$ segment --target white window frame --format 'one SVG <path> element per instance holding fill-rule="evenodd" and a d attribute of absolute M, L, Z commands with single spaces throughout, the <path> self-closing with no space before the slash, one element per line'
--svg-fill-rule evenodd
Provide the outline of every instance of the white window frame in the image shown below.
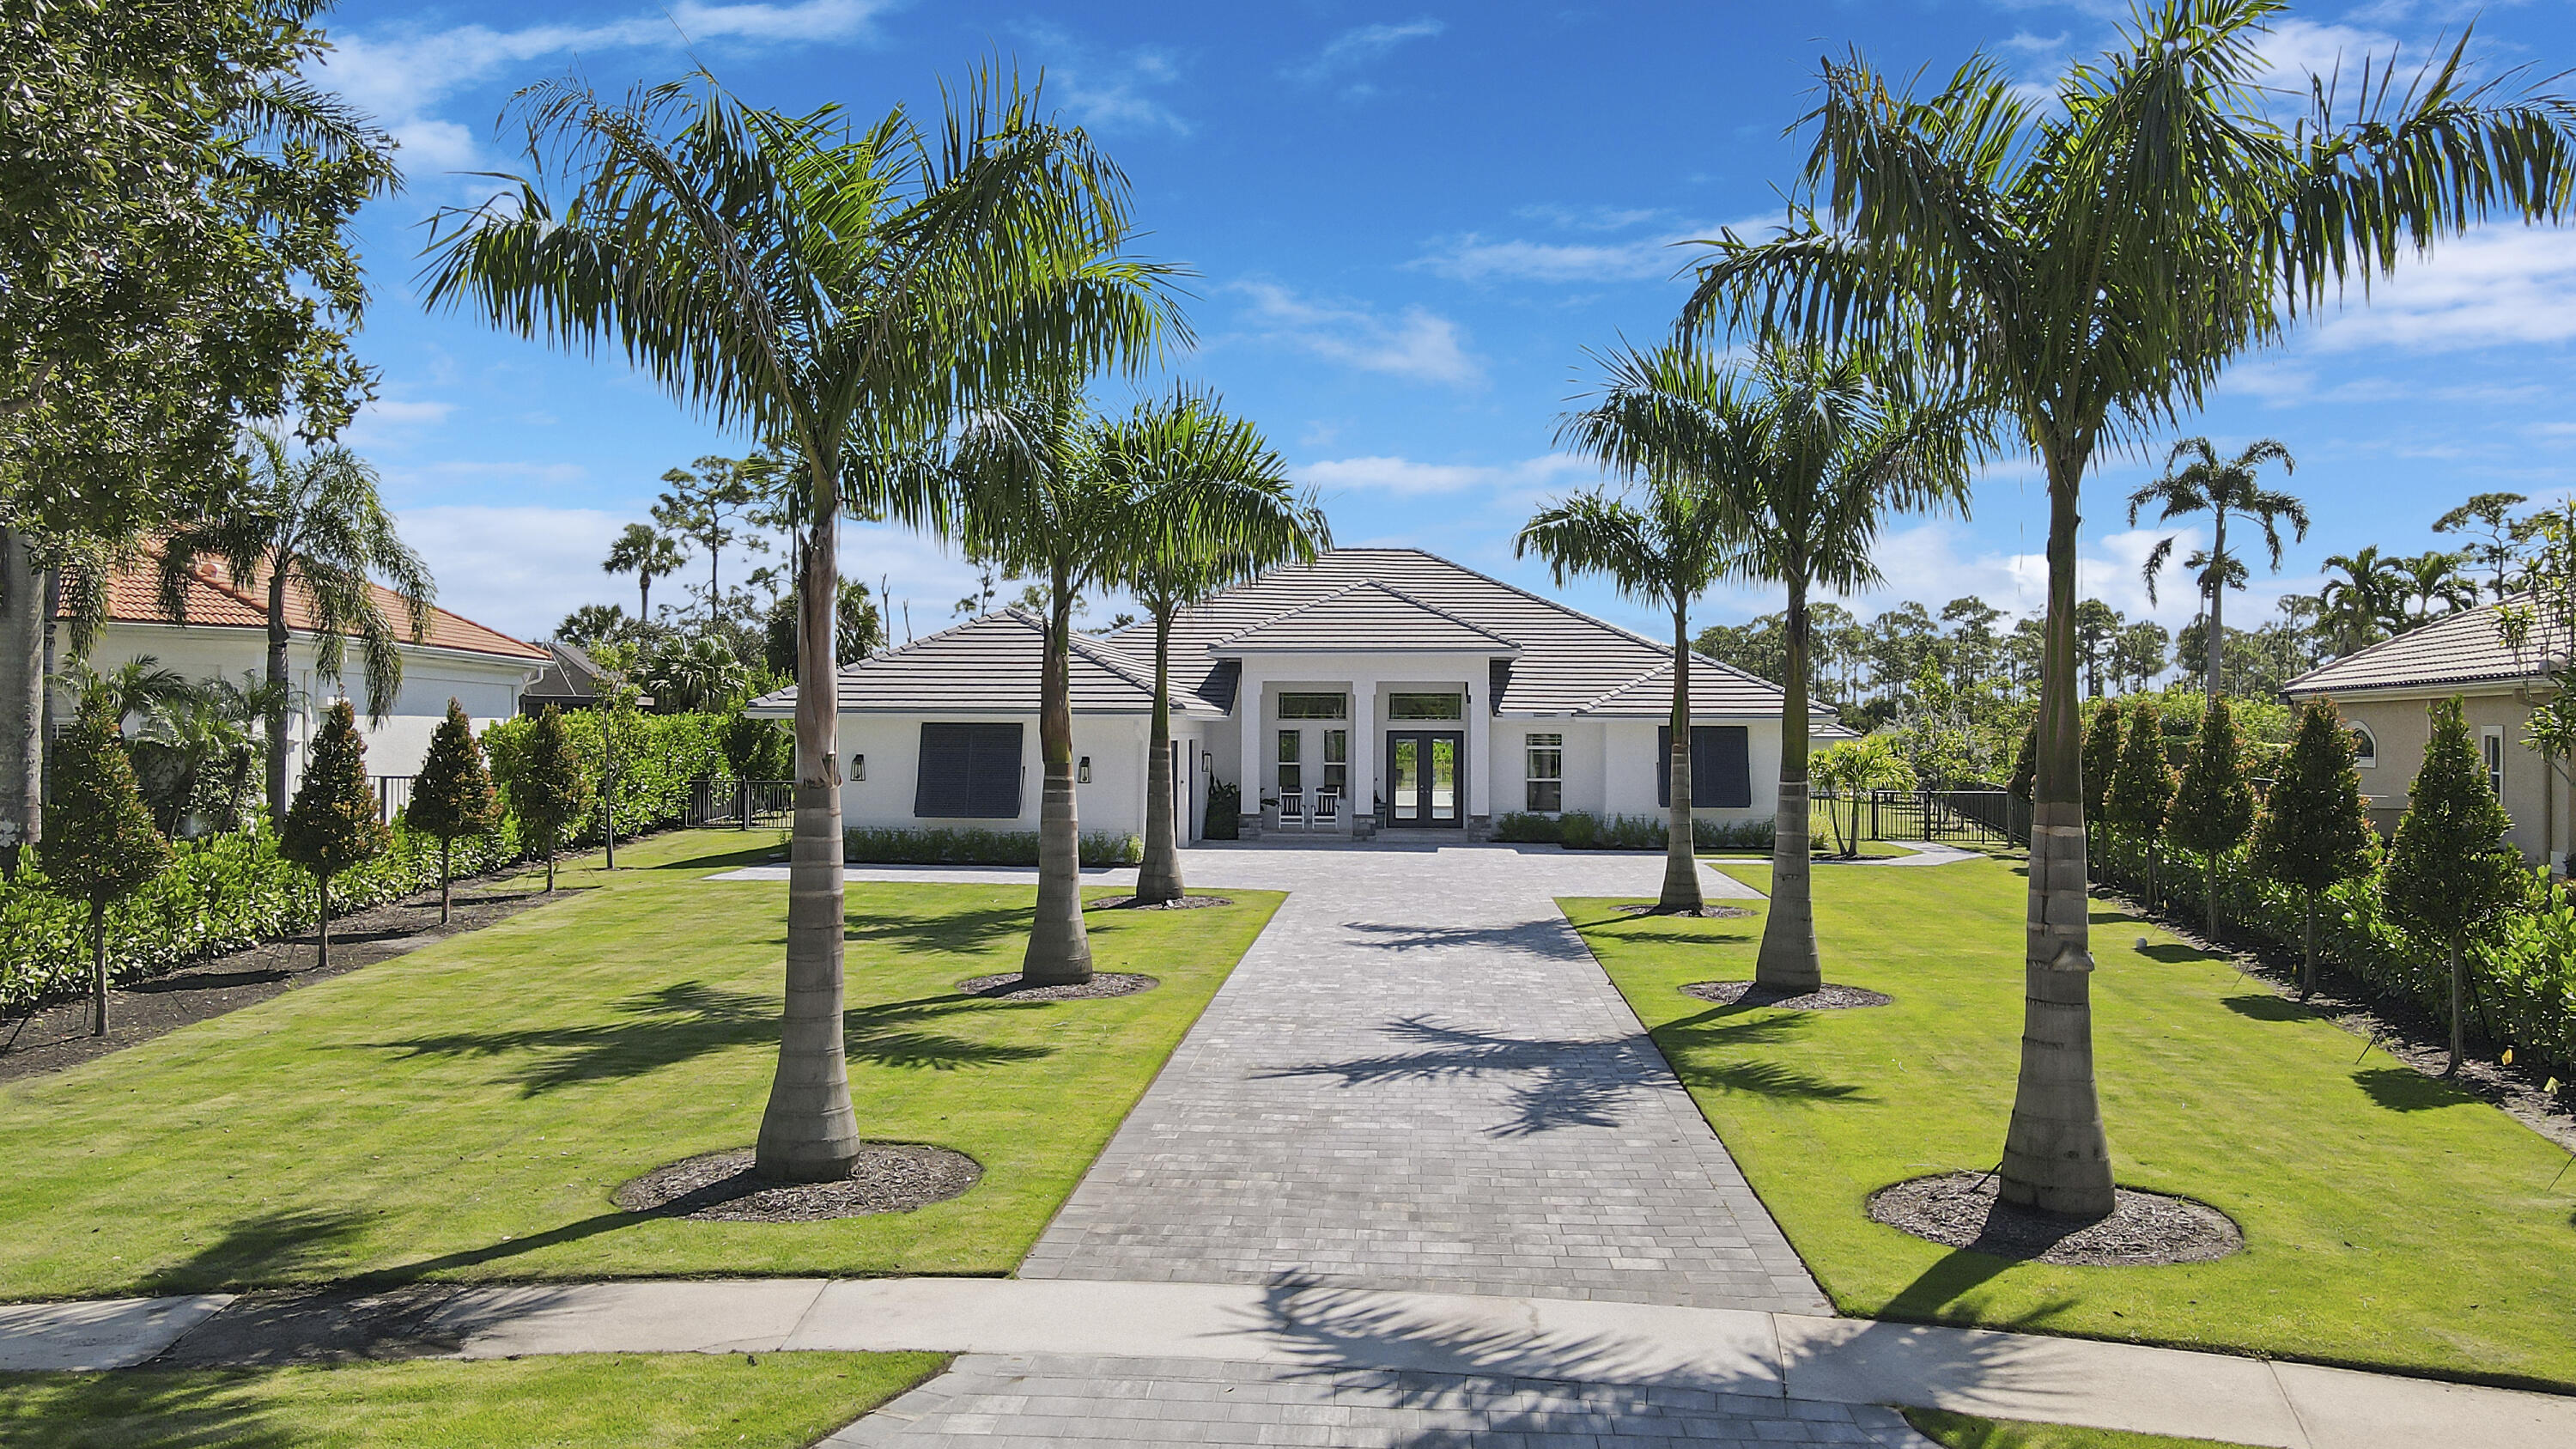
<path fill-rule="evenodd" d="M 1524 735 L 1525 804 L 1531 814 L 1559 815 L 1563 812 L 1564 761 L 1564 738 L 1562 732 L 1532 732 Z M 1538 803 L 1538 790 L 1541 785 L 1554 785 L 1558 802 L 1555 806 L 1542 809 Z M 1538 772 L 1539 756 L 1543 752 L 1553 757 L 1554 774 L 1542 775 Z"/>
<path fill-rule="evenodd" d="M 2348 732 L 2359 737 L 2355 761 L 2356 768 L 2365 769 L 2376 768 L 2378 761 L 2378 753 L 2375 733 L 2365 724 L 2358 721 L 2345 721 Z"/>
<path fill-rule="evenodd" d="M 2491 787 L 2499 802 L 2503 801 L 2505 786 L 2505 766 L 2504 729 L 2499 726 L 2482 726 L 2479 734 L 2481 759 L 2487 770 Z"/>

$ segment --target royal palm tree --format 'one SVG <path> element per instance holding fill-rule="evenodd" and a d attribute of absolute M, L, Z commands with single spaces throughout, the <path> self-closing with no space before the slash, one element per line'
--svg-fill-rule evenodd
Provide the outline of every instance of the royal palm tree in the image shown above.
<path fill-rule="evenodd" d="M 656 577 L 670 575 L 687 562 L 687 554 L 673 537 L 648 523 L 630 522 L 616 539 L 602 565 L 604 573 L 633 573 L 637 577 L 639 589 L 638 623 L 650 624 L 649 597 L 651 584 Z"/>
<path fill-rule="evenodd" d="M 1997 396 L 2047 476 L 2049 585 L 2026 936 L 2027 1012 L 2019 1082 L 1999 1180 L 2006 1202 L 2096 1217 L 2114 1207 L 2112 1171 L 2093 1078 L 2074 629 L 2079 488 L 2102 446 L 2129 444 L 2199 402 L 2231 358 L 2278 337 L 2299 312 L 2498 212 L 2552 221 L 2568 210 L 2576 147 L 2564 101 L 2461 80 L 2466 41 L 2404 89 L 2377 63 L 2351 108 L 2328 81 L 2314 83 L 2308 115 L 2287 128 L 2275 122 L 2261 45 L 2280 0 L 2165 0 L 2138 15 L 2116 51 L 2065 74 L 2051 103 L 2026 96 L 2003 67 L 1978 55 L 1925 98 L 1853 58 L 1824 65 L 1811 152 L 1785 227 L 1768 238 L 1715 238 L 1685 314 L 1690 324 L 1775 329 L 1921 355 L 1925 366 Z"/>
<path fill-rule="evenodd" d="M 2405 628 L 2404 594 L 2406 574 L 2396 559 L 2383 556 L 2378 545 L 2366 545 L 2354 554 L 2329 556 L 2323 564 L 2328 570 L 2342 570 L 2343 578 L 2327 578 L 2319 594 L 2319 625 L 2333 635 L 2337 648 L 2347 653 L 2366 646 Z"/>
<path fill-rule="evenodd" d="M 2206 437 L 2179 440 L 2171 449 L 2165 474 L 2137 489 L 2128 500 L 2128 518 L 2133 526 L 2146 505 L 2160 506 L 2160 522 L 2203 511 L 2212 515 L 2214 536 L 2205 556 L 2185 567 L 2197 569 L 2206 601 L 2206 671 L 2209 699 L 2214 703 L 2223 695 L 2224 651 L 2223 598 L 2228 586 L 2227 565 L 2237 562 L 2227 547 L 2227 527 L 2231 513 L 2254 520 L 2262 530 L 2274 572 L 2280 569 L 2283 549 L 2280 526 L 2287 519 L 2297 539 L 2304 540 L 2310 521 L 2302 502 L 2288 493 L 2262 487 L 2257 472 L 2265 462 L 2278 462 L 2287 474 L 2295 471 L 2295 461 L 2285 446 L 2272 438 L 2259 439 L 2231 458 L 2221 459 Z M 2157 542 L 2144 568 L 2151 601 L 2156 599 L 2157 580 L 2177 541 L 2171 536 Z"/>
<path fill-rule="evenodd" d="M 1668 611 L 1673 624 L 1671 704 L 1669 710 L 1667 863 L 1657 913 L 1696 913 L 1704 906 L 1696 862 L 1692 804 L 1689 605 L 1727 571 L 1733 558 L 1736 513 L 1716 496 L 1720 484 L 1752 473 L 1759 425 L 1751 407 L 1726 397 L 1718 374 L 1691 361 L 1675 347 L 1646 358 L 1608 359 L 1609 378 L 1597 404 L 1563 418 L 1558 440 L 1631 481 L 1634 503 L 1603 488 L 1581 492 L 1541 508 L 1517 535 L 1516 556 L 1538 555 L 1561 585 L 1578 573 L 1606 575 L 1625 595 Z M 1668 405 L 1674 389 L 1697 401 L 1688 409 Z M 1651 377 L 1669 386 L 1637 387 Z"/>
<path fill-rule="evenodd" d="M 593 353 L 606 343 L 708 419 L 793 450 L 811 492 L 800 537 L 796 811 L 791 843 L 785 1009 L 779 1064 L 755 1149 L 758 1173 L 807 1182 L 846 1177 L 860 1151 L 844 1060 L 842 838 L 834 679 L 838 521 L 845 509 L 910 525 L 940 524 L 946 496 L 934 470 L 902 465 L 958 411 L 1047 362 L 1071 356 L 1094 366 L 1136 354 L 1175 323 L 1158 268 L 1119 255 L 1130 233 L 1124 176 L 1013 81 L 984 75 L 955 97 L 937 134 L 926 134 L 900 109 L 857 129 L 834 107 L 797 117 L 745 105 L 703 73 L 609 103 L 575 82 L 540 85 L 519 96 L 530 151 L 575 188 L 559 198 L 533 178 L 485 206 L 441 213 L 432 231 L 429 303 L 470 307 L 503 330 Z"/>
<path fill-rule="evenodd" d="M 2478 587 L 2466 571 L 2466 556 L 2460 553 L 2429 550 L 2418 555 L 2397 557 L 2391 560 L 2402 627 L 2414 627 L 2448 614 L 2476 606 Z"/>
<path fill-rule="evenodd" d="M 217 513 L 171 532 L 163 544 L 157 573 L 162 607 L 183 622 L 191 582 L 202 559 L 219 564 L 233 586 L 264 591 L 267 701 L 265 795 L 271 819 L 283 821 L 288 803 L 289 642 L 300 626 L 312 641 L 317 675 L 338 683 L 352 636 L 359 645 L 369 723 L 384 725 L 401 691 L 401 637 L 379 591 L 379 579 L 397 602 L 414 641 L 426 638 L 436 589 L 425 562 L 402 541 L 373 467 L 344 445 L 326 444 L 295 457 L 277 431 L 254 430 L 247 435 L 253 457 L 247 486 L 224 495 Z"/>
<path fill-rule="evenodd" d="M 1331 545 L 1329 525 L 1310 495 L 1293 494 L 1282 463 L 1253 423 L 1228 416 L 1214 393 L 1177 388 L 1168 398 L 1140 406 L 1131 418 L 1110 427 L 1104 439 L 1104 467 L 1135 497 L 1161 508 L 1176 489 L 1196 494 L 1197 527 L 1167 537 L 1162 548 L 1145 551 L 1132 562 L 1122 583 L 1152 618 L 1155 632 L 1154 702 L 1149 745 L 1146 828 L 1135 899 L 1160 904 L 1185 895 L 1178 859 L 1178 831 L 1170 740 L 1169 632 L 1178 612 L 1263 569 L 1292 560 L 1305 560 Z"/>

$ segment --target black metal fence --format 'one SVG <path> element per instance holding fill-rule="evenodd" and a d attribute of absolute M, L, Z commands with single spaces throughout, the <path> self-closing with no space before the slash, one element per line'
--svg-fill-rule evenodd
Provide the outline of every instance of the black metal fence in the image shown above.
<path fill-rule="evenodd" d="M 1858 824 L 1863 839 L 2027 845 L 2030 836 L 2031 806 L 2003 790 L 1872 790 L 1858 796 Z M 1815 796 L 1816 809 L 1836 811 L 1835 818 L 1845 830 L 1853 829 L 1855 800 L 1828 793 Z M 1819 821 L 1818 833 L 1830 833 L 1832 824 Z"/>
<path fill-rule="evenodd" d="M 399 817 L 410 801 L 417 776 L 378 775 L 373 777 L 374 792 L 378 801 L 380 823 L 389 823 Z"/>
<path fill-rule="evenodd" d="M 732 825 L 745 831 L 759 825 L 786 825 L 792 822 L 795 785 L 793 780 L 702 779 L 694 783 L 683 824 L 692 827 Z"/>

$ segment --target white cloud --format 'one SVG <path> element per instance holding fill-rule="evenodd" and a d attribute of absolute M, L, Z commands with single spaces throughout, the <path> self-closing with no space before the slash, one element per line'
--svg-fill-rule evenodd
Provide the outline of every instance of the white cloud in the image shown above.
<path fill-rule="evenodd" d="M 1407 265 L 1445 277 L 1470 282 L 1513 280 L 1549 283 L 1594 283 L 1670 279 L 1702 257 L 1686 243 L 1716 238 L 1730 224 L 1668 223 L 1654 234 L 1623 240 L 1547 240 L 1468 233 L 1435 242 L 1435 249 Z M 1616 231 L 1651 220 L 1658 214 L 1648 211 L 1582 213 L 1533 208 L 1522 212 L 1552 221 L 1561 229 L 1588 232 Z M 1731 223 L 1739 234 L 1758 234 L 1779 221 L 1768 214 Z"/>
<path fill-rule="evenodd" d="M 2309 96 L 2309 76 L 2338 80 L 2347 106 L 2359 83 L 2365 58 L 2384 62 L 2400 47 L 2396 36 L 2347 24 L 2311 22 L 2300 18 L 2275 21 L 2259 49 L 2267 68 L 2264 83 L 2293 93 L 2284 99 L 2303 105 Z"/>
<path fill-rule="evenodd" d="M 1251 299 L 1244 318 L 1249 331 L 1261 338 L 1358 369 L 1454 386 L 1472 386 L 1484 380 L 1481 366 L 1465 349 L 1459 325 L 1418 306 L 1407 306 L 1392 318 L 1355 303 L 1330 303 L 1310 300 L 1273 281 L 1246 281 L 1231 288 Z"/>
<path fill-rule="evenodd" d="M 618 599 L 621 592 L 599 566 L 623 519 L 602 510 L 524 506 L 438 505 L 400 511 L 399 524 L 403 537 L 429 564 L 443 607 L 519 638 L 547 637 L 561 617 L 580 604 Z"/>
<path fill-rule="evenodd" d="M 1364 456 L 1309 463 L 1294 469 L 1298 481 L 1327 494 L 1370 493 L 1406 498 L 1473 493 L 1513 502 L 1545 492 L 1597 481 L 1598 469 L 1589 461 L 1566 454 L 1549 454 L 1506 465 L 1444 464 L 1419 462 L 1396 456 Z"/>
<path fill-rule="evenodd" d="M 2315 330 L 2316 345 L 2328 351 L 2374 348 L 2429 352 L 2505 344 L 2554 343 L 2576 338 L 2576 228 L 2488 225 L 2437 245 L 2429 257 L 2406 257 L 2391 276 L 2376 280 L 2366 299 L 2354 288 L 2340 310 L 2329 310 Z"/>
<path fill-rule="evenodd" d="M 1101 53 L 1060 27 L 1032 23 L 1016 29 L 1046 56 L 1045 79 L 1048 99 L 1063 105 L 1075 121 L 1096 131 L 1165 130 L 1184 137 L 1193 131 L 1191 122 L 1151 94 L 1151 88 L 1176 82 L 1182 74 L 1178 60 L 1168 51 L 1147 46 L 1116 54 Z"/>
<path fill-rule="evenodd" d="M 1445 24 L 1437 19 L 1426 18 L 1398 24 L 1372 24 L 1345 31 L 1326 44 L 1316 56 L 1301 64 L 1283 69 L 1283 76 L 1308 83 L 1321 83 L 1377 62 L 1407 41 L 1436 37 L 1445 31 Z"/>

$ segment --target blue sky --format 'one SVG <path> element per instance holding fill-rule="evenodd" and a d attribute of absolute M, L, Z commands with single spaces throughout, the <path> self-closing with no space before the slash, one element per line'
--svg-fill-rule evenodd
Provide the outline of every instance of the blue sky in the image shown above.
<path fill-rule="evenodd" d="M 1166 369 L 1216 386 L 1323 495 L 1340 542 L 1411 544 L 1550 592 L 1543 570 L 1513 560 L 1510 539 L 1536 502 L 1595 476 L 1552 446 L 1556 418 L 1585 382 L 1585 350 L 1659 336 L 1684 296 L 1682 240 L 1773 218 L 1804 149 L 1781 132 L 1804 110 L 1818 58 L 1856 47 L 1885 70 L 1945 72 L 1981 46 L 2034 85 L 2110 41 L 2121 8 L 1989 0 L 1817 4 L 1131 4 L 1082 6 L 862 0 L 425 6 L 344 3 L 328 21 L 339 49 L 322 74 L 401 138 L 408 188 L 361 218 L 375 297 L 359 347 L 384 373 L 383 395 L 349 439 L 375 460 L 448 605 L 501 629 L 538 637 L 575 603 L 633 598 L 597 565 L 614 530 L 645 513 L 666 468 L 747 446 L 696 421 L 618 363 L 562 355 L 420 307 L 414 289 L 424 216 L 490 187 L 455 173 L 513 165 L 493 120 L 513 88 L 576 68 L 603 89 L 674 76 L 695 57 L 752 100 L 795 110 L 837 101 L 864 120 L 900 102 L 931 113 L 940 83 L 993 56 L 1045 73 L 1053 102 L 1089 129 L 1132 176 L 1144 254 L 1189 266 L 1194 346 Z M 2372 543 L 2405 553 L 2441 543 L 2430 522 L 2470 492 L 2504 489 L 2549 499 L 2575 485 L 2576 395 L 2565 374 L 2576 323 L 2576 234 L 2501 228 L 2467 237 L 2279 348 L 2240 361 L 2206 412 L 2183 425 L 2228 447 L 2268 434 L 2289 445 L 2317 527 L 2229 618 L 2250 621 L 2282 590 L 2312 588 L 2322 558 Z M 2007 609 L 2036 608 L 2045 502 L 2028 465 L 2005 460 L 1982 477 L 1968 519 L 1900 520 L 1881 555 L 1888 583 L 1858 607 L 1976 593 Z M 2387 0 L 2294 10 L 2268 52 L 2284 74 L 2400 44 L 2417 57 L 2466 11 Z M 2151 611 L 2136 568 L 2162 530 L 2127 527 L 2120 499 L 2161 461 L 2113 458 L 2088 488 L 2084 586 L 2135 616 L 2187 619 L 2182 590 Z M 918 540 L 865 528 L 848 535 L 842 567 L 908 601 L 916 634 L 943 625 L 971 572 Z M 2563 0 L 2486 7 L 2477 47 L 2492 68 L 2576 66 L 2576 20 Z M 1612 619 L 1653 631 L 1657 618 L 1592 582 L 1561 592 Z M 1705 618 L 1734 621 L 1778 605 L 1768 591 L 1729 589 L 1702 603 Z M 1101 402 L 1123 407 L 1135 388 L 1108 380 Z M 728 557 L 728 580 L 760 560 Z"/>

